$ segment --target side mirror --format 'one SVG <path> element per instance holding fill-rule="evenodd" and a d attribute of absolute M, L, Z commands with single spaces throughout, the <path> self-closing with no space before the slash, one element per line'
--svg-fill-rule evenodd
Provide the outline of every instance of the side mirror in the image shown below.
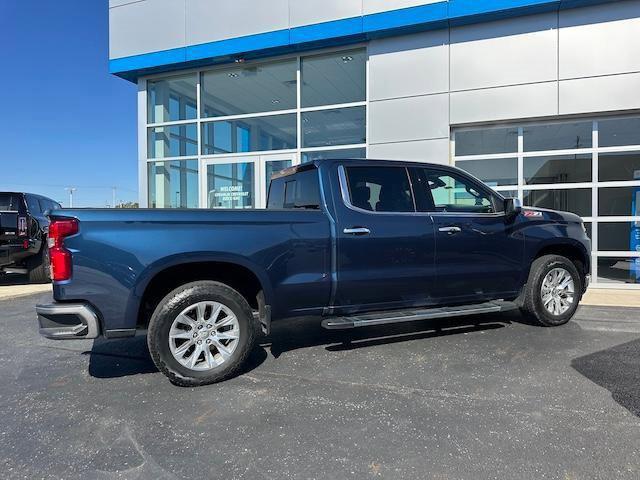
<path fill-rule="evenodd" d="M 519 214 L 522 210 L 522 201 L 518 198 L 506 198 L 504 201 L 504 210 L 507 217 L 513 217 Z"/>

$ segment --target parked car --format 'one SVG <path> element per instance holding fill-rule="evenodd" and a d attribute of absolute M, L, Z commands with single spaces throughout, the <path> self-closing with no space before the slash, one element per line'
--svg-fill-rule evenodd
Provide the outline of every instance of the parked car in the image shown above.
<path fill-rule="evenodd" d="M 131 336 L 146 329 L 149 350 L 157 368 L 178 385 L 200 385 L 222 380 L 239 372 L 260 333 L 269 334 L 271 323 L 289 317 L 316 316 L 326 329 L 342 329 L 441 317 L 496 312 L 515 306 L 544 326 L 564 325 L 574 314 L 590 277 L 590 243 L 580 217 L 570 213 L 522 207 L 517 199 L 504 198 L 473 177 L 454 167 L 423 163 L 362 160 L 325 160 L 289 168 L 272 177 L 266 210 L 62 210 L 51 212 L 50 241 L 55 303 L 37 306 L 41 335 L 57 339 Z"/>
<path fill-rule="evenodd" d="M 46 282 L 50 281 L 49 253 L 47 246 L 47 236 L 49 221 L 46 212 L 62 208 L 60 204 L 48 198 L 30 193 L 0 192 L 0 273 L 26 273 L 30 282 Z"/>

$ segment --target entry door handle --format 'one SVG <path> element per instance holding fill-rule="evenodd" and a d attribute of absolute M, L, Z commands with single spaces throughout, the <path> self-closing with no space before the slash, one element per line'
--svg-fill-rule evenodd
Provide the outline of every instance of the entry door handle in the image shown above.
<path fill-rule="evenodd" d="M 367 235 L 371 232 L 368 228 L 364 227 L 352 227 L 350 228 L 344 228 L 343 232 L 344 234 L 359 235 Z"/>
<path fill-rule="evenodd" d="M 451 235 L 461 232 L 461 228 L 456 226 L 449 226 L 447 227 L 442 227 L 438 229 L 440 233 L 441 232 Z"/>

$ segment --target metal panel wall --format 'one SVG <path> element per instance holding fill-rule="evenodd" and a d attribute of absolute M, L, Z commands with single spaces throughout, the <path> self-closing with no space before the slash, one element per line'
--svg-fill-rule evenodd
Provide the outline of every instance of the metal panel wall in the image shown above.
<path fill-rule="evenodd" d="M 290 22 L 290 26 L 294 27 L 348 18 L 357 17 L 362 15 L 362 0 L 289 0 Z"/>

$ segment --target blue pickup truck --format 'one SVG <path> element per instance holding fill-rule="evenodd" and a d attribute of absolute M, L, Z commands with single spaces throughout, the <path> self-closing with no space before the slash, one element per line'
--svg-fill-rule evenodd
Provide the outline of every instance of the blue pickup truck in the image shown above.
<path fill-rule="evenodd" d="M 580 217 L 570 213 L 522 207 L 517 199 L 504 198 L 461 169 L 435 164 L 372 160 L 326 160 L 285 169 L 272 177 L 266 210 L 145 210 L 63 209 L 52 212 L 49 239 L 55 302 L 37 307 L 41 335 L 54 339 L 119 338 L 146 331 L 150 353 L 159 370 L 177 385 L 194 386 L 220 381 L 238 373 L 260 334 L 268 334 L 273 320 L 313 315 L 327 329 L 344 329 L 433 318 L 495 312 L 516 306 L 527 316 L 545 326 L 563 325 L 573 316 L 590 279 L 590 243 Z"/>

